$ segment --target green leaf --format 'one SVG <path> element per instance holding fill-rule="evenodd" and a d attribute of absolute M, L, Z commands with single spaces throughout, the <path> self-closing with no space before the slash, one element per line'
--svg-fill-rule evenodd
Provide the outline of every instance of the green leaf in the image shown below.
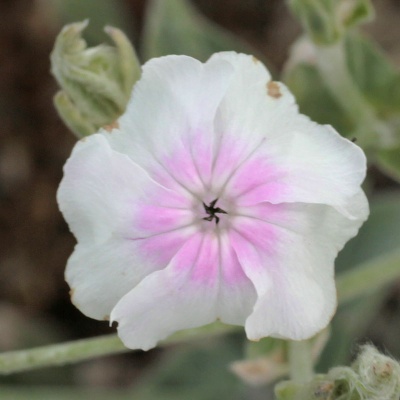
<path fill-rule="evenodd" d="M 233 50 L 251 54 L 255 53 L 254 49 L 229 32 L 224 30 L 206 19 L 186 0 L 153 0 L 148 3 L 147 16 L 145 24 L 143 45 L 142 52 L 145 60 L 153 57 L 157 57 L 170 54 L 181 54 L 188 55 L 203 61 L 207 60 L 213 53 L 220 51 Z"/>
<path fill-rule="evenodd" d="M 369 39 L 359 34 L 354 34 L 348 36 L 346 40 L 346 48 L 349 70 L 355 82 L 365 96 L 377 111 L 379 116 L 386 118 L 392 114 L 396 114 L 400 113 L 400 72 L 389 60 L 379 47 Z"/>
<path fill-rule="evenodd" d="M 389 176 L 400 183 L 400 147 L 398 147 L 388 150 L 380 150 L 377 155 L 377 163 L 380 168 Z"/>

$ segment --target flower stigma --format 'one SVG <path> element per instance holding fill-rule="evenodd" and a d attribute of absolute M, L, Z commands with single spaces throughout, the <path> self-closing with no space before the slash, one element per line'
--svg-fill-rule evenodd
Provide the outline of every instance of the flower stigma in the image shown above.
<path fill-rule="evenodd" d="M 220 220 L 220 219 L 216 214 L 218 213 L 227 214 L 227 212 L 219 207 L 214 208 L 218 200 L 218 198 L 216 198 L 216 199 L 210 202 L 209 206 L 207 206 L 203 201 L 202 203 L 205 211 L 208 215 L 208 217 L 204 217 L 203 220 L 209 221 L 211 222 L 215 217 L 215 223 L 218 224 Z"/>

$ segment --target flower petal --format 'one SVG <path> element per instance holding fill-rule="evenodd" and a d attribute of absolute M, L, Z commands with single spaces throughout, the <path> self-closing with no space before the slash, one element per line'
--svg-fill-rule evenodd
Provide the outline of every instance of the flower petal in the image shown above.
<path fill-rule="evenodd" d="M 153 272 L 165 268 L 187 240 L 194 233 L 194 227 L 188 227 L 144 238 L 135 239 L 114 235 L 106 241 L 99 244 L 78 244 L 68 261 L 65 273 L 66 280 L 71 288 L 71 297 L 74 304 L 87 316 L 97 319 L 106 319 L 118 301 L 148 275 Z"/>
<path fill-rule="evenodd" d="M 129 293 L 121 299 L 112 312 L 111 319 L 119 322 L 118 329 L 119 335 L 127 347 L 147 349 L 154 347 L 158 341 L 179 330 L 196 327 L 213 322 L 218 318 L 223 322 L 242 325 L 254 306 L 256 295 L 253 285 L 240 268 L 237 258 L 227 241 L 227 237 L 221 240 L 213 232 L 201 234 L 194 234 L 178 252 L 166 269 L 151 274 Z"/>
<path fill-rule="evenodd" d="M 223 52 L 212 55 L 211 60 L 223 60 L 230 63 L 234 70 L 234 74 L 229 87 L 218 109 L 215 120 L 215 125 L 217 140 L 214 163 L 214 181 L 217 186 L 224 182 L 238 166 L 256 151 L 265 141 L 279 132 L 272 128 L 277 122 L 286 121 L 287 113 L 298 114 L 298 109 L 293 96 L 282 83 L 271 81 L 271 76 L 263 64 L 252 56 L 230 52 Z M 274 85 L 279 94 L 270 95 L 269 85 Z"/>
<path fill-rule="evenodd" d="M 299 202 L 331 205 L 344 214 L 351 198 L 356 194 L 365 177 L 366 165 L 366 158 L 361 149 L 346 139 L 342 138 L 334 129 L 328 126 L 320 126 L 309 121 L 298 128 L 300 130 L 283 133 L 260 146 L 236 171 L 227 185 L 225 190 L 235 197 L 238 204 L 245 206 L 252 205 L 265 201 L 276 204 L 287 202 Z"/>
<path fill-rule="evenodd" d="M 309 204 L 287 204 L 277 205 L 265 204 L 247 208 L 247 216 L 237 223 L 236 231 L 231 233 L 231 241 L 244 271 L 256 287 L 258 298 L 253 311 L 246 322 L 246 331 L 249 338 L 255 340 L 268 336 L 288 338 L 298 340 L 310 337 L 325 327 L 330 320 L 336 308 L 336 294 L 334 280 L 334 259 L 346 241 L 355 235 L 368 213 L 368 207 L 364 193 L 360 191 L 352 200 L 351 214 L 357 219 L 350 220 L 331 207 Z M 264 237 L 260 237 L 260 222 L 269 226 L 269 244 Z"/>
<path fill-rule="evenodd" d="M 236 325 L 244 325 L 245 321 L 252 310 L 256 301 L 257 295 L 253 284 L 243 271 L 236 254 L 229 240 L 229 236 L 225 233 L 221 233 L 219 238 L 220 254 L 220 277 L 218 298 L 217 305 L 217 317 L 223 322 Z"/>
<path fill-rule="evenodd" d="M 94 135 L 77 145 L 64 170 L 65 174 L 58 192 L 58 200 L 60 208 L 78 240 L 78 244 L 68 262 L 66 273 L 66 279 L 73 293 L 73 301 L 81 311 L 92 318 L 101 319 L 110 314 L 111 310 L 120 299 L 124 295 L 150 273 L 166 267 L 193 230 L 193 216 L 190 210 L 191 200 L 184 194 L 165 189 L 150 179 L 146 173 L 126 156 L 111 149 L 104 137 L 100 135 Z"/>
<path fill-rule="evenodd" d="M 138 255 L 138 242 L 119 238 L 112 238 L 100 245 L 91 246 L 78 244 L 68 261 L 65 276 L 66 280 L 71 288 L 71 299 L 75 306 L 81 310 L 84 314 L 92 318 L 108 321 L 111 311 L 117 302 L 146 276 L 150 273 L 161 268 L 160 264 L 150 257 L 146 260 Z"/>
<path fill-rule="evenodd" d="M 155 173 L 157 181 L 170 188 L 174 188 L 177 182 L 193 191 L 203 181 L 210 178 L 214 136 L 213 123 L 216 110 L 232 78 L 233 69 L 228 62 L 221 60 L 211 61 L 205 64 L 187 56 L 168 56 L 149 61 L 144 66 L 141 80 L 136 84 L 126 112 L 119 120 L 120 129 L 114 130 L 112 134 L 105 134 L 114 149 L 127 154 L 137 163 L 151 173 Z M 180 168 L 176 167 L 177 154 Z M 192 157 L 200 153 L 202 157 Z"/>
<path fill-rule="evenodd" d="M 99 135 L 94 135 L 78 143 L 64 168 L 64 177 L 60 185 L 57 195 L 59 206 L 72 231 L 80 243 L 102 243 L 116 233 L 122 236 L 131 238 L 149 236 L 151 231 L 148 223 L 145 228 L 137 223 L 139 218 L 144 218 L 148 215 L 151 206 L 158 209 L 158 220 L 162 219 L 168 211 L 168 207 L 179 207 L 190 206 L 191 200 L 183 192 L 179 193 L 166 189 L 151 180 L 146 172 L 129 159 L 126 155 L 113 151 L 103 136 Z M 191 216 L 187 213 L 175 211 L 175 221 L 171 221 L 169 225 L 164 221 L 164 230 L 175 229 L 190 222 Z M 161 221 L 157 226 L 156 233 L 159 233 Z"/>
<path fill-rule="evenodd" d="M 173 259 L 166 269 L 151 274 L 120 300 L 112 311 L 111 316 L 111 321 L 118 321 L 118 334 L 126 346 L 133 349 L 138 348 L 147 350 L 155 346 L 158 341 L 179 330 L 196 327 L 213 322 L 216 318 L 216 305 L 218 290 L 218 242 L 215 238 L 196 234 L 189 239 Z"/>
<path fill-rule="evenodd" d="M 319 281 L 314 278 L 309 278 L 303 271 L 287 270 L 271 276 L 272 284 L 270 290 L 258 299 L 252 314 L 248 318 L 245 325 L 247 336 L 250 340 L 258 340 L 266 336 L 296 340 L 308 339 L 324 328 L 332 318 L 336 308 L 336 292 L 333 277 Z"/>

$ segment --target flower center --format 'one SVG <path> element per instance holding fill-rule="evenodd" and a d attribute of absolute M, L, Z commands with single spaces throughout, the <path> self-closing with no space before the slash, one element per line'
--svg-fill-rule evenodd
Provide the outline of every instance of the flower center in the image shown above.
<path fill-rule="evenodd" d="M 216 200 L 211 201 L 209 205 L 207 206 L 204 202 L 202 203 L 205 211 L 208 216 L 203 218 L 203 220 L 209 221 L 211 222 L 214 218 L 217 225 L 221 219 L 216 215 L 218 213 L 227 214 L 227 212 L 219 207 L 215 207 L 216 204 L 218 200 L 218 198 L 214 199 Z"/>

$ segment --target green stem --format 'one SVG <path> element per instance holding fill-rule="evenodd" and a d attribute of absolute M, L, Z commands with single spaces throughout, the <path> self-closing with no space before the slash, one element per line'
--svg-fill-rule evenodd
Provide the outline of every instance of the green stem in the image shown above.
<path fill-rule="evenodd" d="M 383 144 L 390 144 L 392 133 L 386 124 L 378 118 L 373 108 L 367 101 L 355 83 L 350 73 L 348 66 L 344 40 L 341 40 L 335 44 L 328 46 L 323 46 L 315 45 L 317 57 L 317 66 L 323 80 L 338 103 L 349 116 L 355 124 L 358 137 L 356 141 L 365 149 L 375 148 L 379 140 Z"/>
<path fill-rule="evenodd" d="M 121 342 L 117 335 L 106 335 L 93 338 L 73 341 L 60 344 L 43 346 L 27 350 L 13 351 L 0 354 L 0 373 L 6 374 L 39 368 L 43 367 L 63 365 L 105 355 L 122 353 L 128 351 Z"/>
<path fill-rule="evenodd" d="M 302 341 L 289 341 L 288 346 L 288 351 L 290 374 L 291 380 L 297 383 L 306 383 L 311 381 L 314 375 L 313 368 L 313 364 L 311 350 L 311 343 L 307 340 Z"/>
<path fill-rule="evenodd" d="M 123 345 L 118 336 L 113 334 L 92 338 L 73 341 L 60 344 L 43 346 L 27 350 L 13 351 L 0 354 L 0 374 L 8 374 L 46 367 L 65 365 L 82 361 L 97 357 L 127 352 L 132 351 Z M 170 345 L 204 339 L 228 333 L 234 331 L 238 327 L 219 324 L 214 324 L 193 330 L 180 332 L 163 341 L 160 345 Z"/>

